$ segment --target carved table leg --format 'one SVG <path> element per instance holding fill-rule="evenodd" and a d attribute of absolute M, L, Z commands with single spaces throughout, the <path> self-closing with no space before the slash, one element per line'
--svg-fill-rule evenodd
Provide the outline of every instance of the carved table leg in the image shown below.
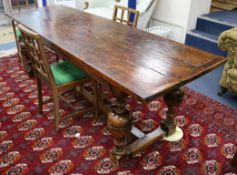
<path fill-rule="evenodd" d="M 172 135 L 176 132 L 176 127 L 177 125 L 175 121 L 175 115 L 176 107 L 180 105 L 183 99 L 184 95 L 184 90 L 182 89 L 178 89 L 169 93 L 164 96 L 164 101 L 166 104 L 168 108 L 167 114 L 167 118 L 161 123 L 161 128 L 166 132 L 166 136 L 168 136 L 168 137 Z M 183 133 L 182 134 L 183 136 Z"/>
<path fill-rule="evenodd" d="M 123 93 L 118 91 L 114 91 L 118 100 L 118 102 L 113 108 L 112 106 L 112 110 L 113 111 L 108 114 L 107 124 L 110 131 L 112 135 L 114 143 L 114 146 L 110 155 L 111 159 L 115 166 L 119 166 L 120 162 L 121 164 L 122 159 L 126 153 L 126 149 L 127 141 L 126 139 L 130 132 L 132 125 L 132 119 L 128 111 L 125 106 L 126 105 L 125 100 L 126 102 L 127 95 Z"/>

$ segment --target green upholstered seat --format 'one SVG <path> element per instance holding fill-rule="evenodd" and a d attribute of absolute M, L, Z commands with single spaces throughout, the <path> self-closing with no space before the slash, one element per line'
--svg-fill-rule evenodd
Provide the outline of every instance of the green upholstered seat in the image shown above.
<path fill-rule="evenodd" d="M 54 77 L 56 85 L 61 85 L 74 81 L 83 79 L 89 76 L 85 73 L 85 72 L 81 70 L 76 66 L 68 61 L 64 61 L 62 62 L 61 62 L 53 64 L 50 65 L 52 73 Z"/>
<path fill-rule="evenodd" d="M 19 29 L 16 29 L 16 37 L 19 38 L 22 36 L 22 35 Z"/>

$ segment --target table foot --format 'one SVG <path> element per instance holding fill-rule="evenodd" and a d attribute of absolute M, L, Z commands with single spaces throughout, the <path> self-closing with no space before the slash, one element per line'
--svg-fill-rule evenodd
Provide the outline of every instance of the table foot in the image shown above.
<path fill-rule="evenodd" d="M 177 126 L 174 133 L 170 135 L 163 137 L 162 141 L 163 140 L 171 142 L 178 141 L 182 139 L 184 134 L 182 130 L 182 129 Z"/>

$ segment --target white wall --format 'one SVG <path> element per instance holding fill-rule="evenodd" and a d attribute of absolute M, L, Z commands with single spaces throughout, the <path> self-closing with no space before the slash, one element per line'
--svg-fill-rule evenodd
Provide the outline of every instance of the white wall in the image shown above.
<path fill-rule="evenodd" d="M 212 0 L 192 0 L 191 3 L 189 17 L 188 25 L 187 26 L 187 30 L 194 29 L 196 26 L 197 17 L 201 14 L 205 14 L 209 13 L 211 5 Z"/>
<path fill-rule="evenodd" d="M 211 2 L 211 0 L 160 0 L 157 4 L 157 6 L 152 17 L 151 23 L 150 24 L 151 26 L 158 25 L 166 26 L 170 28 L 172 30 L 169 38 L 179 42 L 184 42 L 186 33 L 188 29 L 189 30 L 195 28 L 196 24 L 196 20 L 198 15 L 208 13 L 210 8 Z"/>

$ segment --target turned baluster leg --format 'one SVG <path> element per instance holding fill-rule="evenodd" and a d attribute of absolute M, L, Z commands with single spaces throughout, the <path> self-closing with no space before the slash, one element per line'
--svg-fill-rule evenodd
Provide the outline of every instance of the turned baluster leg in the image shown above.
<path fill-rule="evenodd" d="M 113 90 L 115 93 L 118 100 L 118 102 L 114 107 L 113 105 L 112 110 L 108 115 L 107 124 L 113 138 L 114 146 L 110 155 L 110 157 L 115 166 L 119 166 L 122 160 L 123 155 L 127 154 L 126 153 L 126 149 L 127 141 L 126 139 L 130 132 L 132 125 L 132 119 L 129 112 L 126 108 L 125 105 L 126 105 L 125 100 L 126 102 L 127 95 L 121 92 Z"/>
<path fill-rule="evenodd" d="M 178 89 L 169 93 L 164 96 L 164 101 L 166 104 L 168 108 L 167 115 L 166 119 L 161 123 L 161 129 L 165 131 L 167 136 L 169 136 L 175 133 L 177 124 L 176 125 L 175 119 L 175 115 L 176 107 L 180 105 L 183 99 L 184 95 L 184 90 L 182 89 Z"/>

